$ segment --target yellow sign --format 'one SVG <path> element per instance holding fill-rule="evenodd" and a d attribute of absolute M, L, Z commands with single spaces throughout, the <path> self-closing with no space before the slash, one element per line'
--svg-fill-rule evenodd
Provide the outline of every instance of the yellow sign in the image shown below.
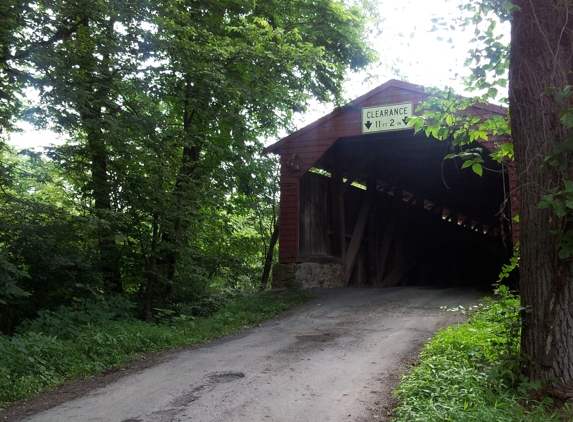
<path fill-rule="evenodd" d="M 362 134 L 386 131 L 400 130 L 409 129 L 410 127 L 406 121 L 408 118 L 412 117 L 412 103 L 402 103 L 404 104 L 388 105 L 362 108 Z"/>

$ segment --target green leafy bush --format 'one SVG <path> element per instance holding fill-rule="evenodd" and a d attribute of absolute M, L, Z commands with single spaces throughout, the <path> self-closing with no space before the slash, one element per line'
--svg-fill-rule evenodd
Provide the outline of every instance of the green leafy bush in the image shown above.
<path fill-rule="evenodd" d="M 136 359 L 141 352 L 184 346 L 224 336 L 259 323 L 264 319 L 307 300 L 311 297 L 303 292 L 265 292 L 261 294 L 238 297 L 220 308 L 207 318 L 198 319 L 171 318 L 169 324 L 154 325 L 131 319 L 112 320 L 118 315 L 108 308 L 106 312 L 96 313 L 92 310 L 82 317 L 78 310 L 65 309 L 52 313 L 43 313 L 39 319 L 28 324 L 29 329 L 42 329 L 42 332 L 31 331 L 19 333 L 12 336 L 0 335 L 0 407 L 12 401 L 31 396 L 71 378 L 96 373 L 106 369 L 116 367 Z M 70 320 L 74 329 L 64 330 L 62 326 Z M 62 337 L 50 333 L 62 333 Z M 80 324 L 83 317 L 85 322 Z"/>
<path fill-rule="evenodd" d="M 41 333 L 48 336 L 53 336 L 62 340 L 73 338 L 80 334 L 81 329 L 87 325 L 102 324 L 116 320 L 133 320 L 133 313 L 135 306 L 129 299 L 124 296 L 118 295 L 111 295 L 107 297 L 100 297 L 96 299 L 79 301 L 74 303 L 70 306 L 60 306 L 58 310 L 52 311 L 45 309 L 38 311 L 38 317 L 32 320 L 26 320 L 18 326 L 16 331 L 20 333 L 32 332 Z"/>
<path fill-rule="evenodd" d="M 525 377 L 519 375 L 520 363 L 519 347 L 520 331 L 520 314 L 523 310 L 516 294 L 503 285 L 496 285 L 496 300 L 485 298 L 482 305 L 469 309 L 459 307 L 454 310 L 470 313 L 470 319 L 462 325 L 449 327 L 439 332 L 423 349 L 419 363 L 403 380 L 396 393 L 400 400 L 393 422 L 472 421 L 513 421 L 567 421 L 573 415 L 551 414 L 552 401 L 548 398 L 541 402 L 530 401 L 525 391 L 535 386 Z"/>

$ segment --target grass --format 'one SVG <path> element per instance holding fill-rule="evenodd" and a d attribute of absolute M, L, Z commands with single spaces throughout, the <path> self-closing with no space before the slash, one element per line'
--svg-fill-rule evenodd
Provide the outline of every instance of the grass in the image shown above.
<path fill-rule="evenodd" d="M 123 365 L 128 362 L 138 359 L 142 352 L 152 351 L 184 346 L 223 337 L 246 328 L 258 325 L 262 321 L 285 310 L 309 300 L 312 296 L 304 292 L 281 291 L 241 297 L 227 303 L 208 318 L 180 320 L 166 324 L 152 325 L 137 321 L 110 321 L 76 327 L 73 338 L 64 339 L 34 331 L 30 331 L 12 336 L 0 336 L 0 408 L 16 400 L 26 398 L 77 377 L 86 376 Z"/>
<path fill-rule="evenodd" d="M 503 286 L 498 286 L 499 300 L 484 299 L 485 303 L 470 310 L 470 318 L 466 323 L 441 330 L 423 349 L 419 362 L 403 379 L 396 393 L 400 401 L 395 411 L 393 422 L 475 421 L 516 422 L 573 421 L 573 409 L 566 407 L 556 412 L 549 397 L 539 401 L 531 400 L 528 392 L 539 388 L 538 384 L 531 382 L 523 376 L 519 376 L 519 334 L 520 328 L 518 315 L 521 310 L 518 297 Z M 460 307 L 458 311 L 469 311 Z"/>

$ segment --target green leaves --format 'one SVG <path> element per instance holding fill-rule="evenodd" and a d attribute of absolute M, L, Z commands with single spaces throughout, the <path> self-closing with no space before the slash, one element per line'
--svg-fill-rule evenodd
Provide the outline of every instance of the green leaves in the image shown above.
<path fill-rule="evenodd" d="M 558 225 L 561 227 L 567 227 L 569 223 L 573 220 L 573 181 L 569 180 L 563 180 L 561 186 L 551 189 L 550 193 L 541 195 L 541 199 L 538 205 L 539 208 L 552 210 L 558 218 L 563 220 L 563 224 Z M 559 238 L 559 247 L 558 254 L 560 259 L 568 259 L 573 257 L 573 229 L 559 228 L 550 232 Z"/>
<path fill-rule="evenodd" d="M 8 262 L 0 249 L 0 305 L 6 305 L 11 299 L 19 297 L 27 297 L 31 294 L 25 291 L 17 285 L 19 279 L 30 276 L 24 271 L 20 270 L 14 265 Z"/>
<path fill-rule="evenodd" d="M 501 6 L 505 11 L 507 14 L 511 14 L 516 11 L 520 10 L 520 7 L 514 4 L 510 1 L 504 1 Z"/>
<path fill-rule="evenodd" d="M 537 409 L 530 416 L 527 410 L 522 408 L 513 387 L 517 381 L 520 367 L 519 336 L 521 327 L 520 314 L 524 309 L 520 304 L 519 297 L 505 285 L 495 284 L 496 299 L 484 298 L 481 305 L 467 307 L 461 306 L 451 311 L 469 312 L 470 318 L 463 324 L 449 327 L 442 330 L 424 346 L 418 362 L 404 378 L 395 394 L 400 399 L 394 420 L 398 422 L 427 421 L 480 421 L 551 420 L 545 418 L 545 409 Z"/>
<path fill-rule="evenodd" d="M 337 103 L 342 102 L 342 83 L 348 70 L 359 70 L 376 59 L 363 33 L 372 13 L 336 0 L 218 0 L 136 1 L 38 0 L 26 4 L 13 0 L 0 0 L 0 136 L 20 116 L 62 133 L 70 142 L 48 151 L 50 162 L 37 157 L 3 159 L 0 165 L 0 183 L 9 196 L 0 213 L 2 248 L 6 250 L 6 261 L 18 271 L 26 270 L 32 278 L 18 279 L 18 286 L 32 293 L 31 297 L 17 296 L 16 284 L 9 284 L 11 298 L 23 305 L 1 313 L 0 329 L 13 326 L 41 307 L 37 301 L 50 296 L 52 309 L 75 298 L 94 295 L 110 289 L 140 292 L 153 285 L 153 308 L 164 309 L 184 301 L 209 284 L 251 286 L 258 281 L 263 257 L 276 222 L 276 186 L 270 185 L 277 163 L 260 157 L 261 140 L 289 128 L 294 113 L 304 110 L 310 98 Z M 21 101 L 27 88 L 32 88 L 39 98 L 25 111 Z"/>
<path fill-rule="evenodd" d="M 472 41 L 474 45 L 465 64 L 473 73 L 463 81 L 468 90 L 480 94 L 472 98 L 464 98 L 455 94 L 452 89 L 429 89 L 430 97 L 417 109 L 424 115 L 411 120 L 416 131 L 425 130 L 426 135 L 449 142 L 452 148 L 461 153 L 471 143 L 490 140 L 499 136 L 507 138 L 511 135 L 508 116 L 493 112 L 480 113 L 481 117 L 476 116 L 475 110 L 492 101 L 506 103 L 507 99 L 503 98 L 508 82 L 509 56 L 509 47 L 506 35 L 507 25 L 498 25 L 509 19 L 514 7 L 510 2 L 501 3 L 493 0 L 473 0 L 459 3 L 464 17 L 456 22 L 462 30 L 473 26 L 475 37 Z M 513 157 L 513 149 L 505 141 L 491 157 L 498 161 Z M 462 168 L 470 168 L 478 175 L 483 175 L 482 161 L 470 157 L 463 161 Z M 446 21 L 437 20 L 441 26 L 446 27 Z M 474 114 L 468 111 L 474 107 Z"/>
<path fill-rule="evenodd" d="M 499 145 L 497 149 L 491 155 L 492 158 L 498 162 L 501 163 L 506 156 L 509 160 L 514 160 L 514 150 L 513 143 L 504 143 Z"/>
<path fill-rule="evenodd" d="M 461 168 L 463 169 L 471 167 L 472 171 L 481 177 L 483 174 L 483 168 L 481 164 L 485 162 L 481 156 L 482 148 L 473 148 L 475 149 L 466 150 L 461 152 L 457 154 L 448 154 L 444 159 L 452 159 L 458 157 L 462 159 L 463 161 Z"/>
<path fill-rule="evenodd" d="M 140 357 L 142 352 L 188 345 L 218 338 L 258 324 L 263 320 L 291 307 L 308 301 L 311 297 L 305 292 L 269 292 L 265 295 L 232 297 L 218 304 L 208 316 L 199 318 L 184 317 L 180 312 L 175 316 L 169 309 L 167 314 L 169 325 L 153 325 L 116 315 L 130 308 L 130 303 L 113 298 L 94 307 L 92 303 L 80 304 L 73 309 L 62 308 L 55 312 L 44 312 L 41 317 L 30 323 L 30 328 L 44 331 L 29 331 L 9 337 L 0 334 L 0 408 L 15 400 L 28 397 L 73 378 L 99 372 L 109 368 L 115 368 Z M 47 333 L 65 333 L 64 339 Z"/>
<path fill-rule="evenodd" d="M 551 232 L 558 237 L 560 242 L 560 246 L 559 250 L 558 255 L 560 259 L 570 259 L 573 255 L 573 230 L 570 229 L 564 232 L 561 230 L 556 230 Z"/>

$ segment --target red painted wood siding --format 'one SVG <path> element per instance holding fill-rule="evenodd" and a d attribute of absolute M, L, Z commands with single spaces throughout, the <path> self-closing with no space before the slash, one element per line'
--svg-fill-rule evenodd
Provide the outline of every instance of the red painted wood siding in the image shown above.
<path fill-rule="evenodd" d="M 288 136 L 274 145 L 266 149 L 267 152 L 280 148 L 281 156 L 281 176 L 280 231 L 279 258 L 280 262 L 297 262 L 299 258 L 299 221 L 300 195 L 299 178 L 314 165 L 319 158 L 340 138 L 362 135 L 361 108 L 364 107 L 412 102 L 414 111 L 418 107 L 419 103 L 427 98 L 428 94 L 419 86 L 398 81 L 391 81 L 355 100 L 351 104 L 324 117 L 304 128 Z M 477 116 L 483 116 L 494 113 L 504 114 L 503 108 L 495 106 L 474 106 L 470 111 Z M 289 162 L 294 156 L 301 167 L 296 171 L 290 171 Z M 481 142 L 485 148 L 491 151 L 495 148 L 493 141 Z M 511 197 L 512 214 L 517 214 L 517 202 Z M 515 193 L 516 180 L 510 177 L 510 187 Z M 513 231 L 515 239 L 519 231 L 519 225 L 514 225 Z"/>

